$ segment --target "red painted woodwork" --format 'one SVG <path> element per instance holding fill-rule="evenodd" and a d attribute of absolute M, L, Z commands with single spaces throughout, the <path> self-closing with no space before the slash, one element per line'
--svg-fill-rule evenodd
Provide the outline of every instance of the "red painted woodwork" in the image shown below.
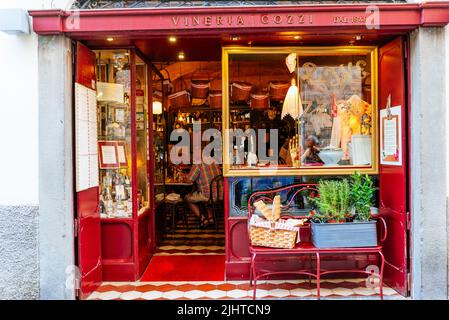
<path fill-rule="evenodd" d="M 153 239 L 154 235 L 153 230 L 153 218 L 152 209 L 150 208 L 143 213 L 138 217 L 138 273 L 139 276 L 143 274 L 153 254 L 154 250 L 154 243 Z"/>
<path fill-rule="evenodd" d="M 132 261 L 133 257 L 132 224 L 132 219 L 121 219 L 111 218 L 109 219 L 102 219 L 102 226 L 101 230 L 102 236 L 102 260 L 109 260 Z"/>
<path fill-rule="evenodd" d="M 33 30 L 39 34 L 56 34 L 67 33 L 72 36 L 95 32 L 117 36 L 124 35 L 129 35 L 136 31 L 142 32 L 163 30 L 171 32 L 184 29 L 224 31 L 255 29 L 279 28 L 301 30 L 325 28 L 350 28 L 366 30 L 365 21 L 352 18 L 367 17 L 367 4 L 337 4 L 335 5 L 303 5 L 299 6 L 241 7 L 180 8 L 175 9 L 169 8 L 121 9 L 107 10 L 82 10 L 76 12 L 77 16 L 73 12 L 60 10 L 33 10 L 29 12 L 33 19 Z M 398 28 L 405 27 L 411 30 L 421 25 L 443 25 L 449 22 L 449 18 L 446 12 L 449 5 L 448 1 L 411 4 L 375 4 L 379 8 L 381 28 Z M 294 19 L 289 19 L 286 15 L 291 15 Z M 304 14 L 304 20 L 298 18 Z M 349 23 L 344 19 L 351 19 Z"/>
<path fill-rule="evenodd" d="M 389 233 L 384 246 L 384 252 L 386 261 L 385 274 L 385 281 L 391 287 L 395 289 L 402 294 L 406 296 L 408 288 L 406 284 L 407 268 L 407 229 L 406 216 L 408 208 L 407 203 L 407 158 L 407 122 L 406 120 L 408 115 L 406 106 L 405 85 L 405 77 L 404 46 L 402 38 L 398 38 L 379 49 L 379 109 L 385 109 L 388 95 L 391 94 L 391 106 L 402 106 L 402 153 L 403 165 L 399 166 L 385 165 L 379 165 L 380 180 L 379 184 L 380 211 L 387 223 Z"/>
<path fill-rule="evenodd" d="M 77 58 L 76 65 L 75 77 L 76 77 L 75 81 L 80 84 L 84 86 L 93 90 L 96 90 L 96 67 L 95 69 L 96 63 L 96 57 L 94 52 L 84 45 L 78 42 L 77 41 L 76 58 Z"/>
<path fill-rule="evenodd" d="M 154 191 L 150 189 L 150 207 L 138 215 L 137 208 L 137 152 L 136 129 L 136 117 L 135 113 L 136 107 L 136 72 L 135 68 L 136 64 L 136 53 L 134 47 L 130 51 L 131 87 L 131 95 L 130 99 L 131 109 L 131 139 L 132 187 L 133 192 L 132 197 L 133 207 L 132 218 L 123 218 L 102 219 L 102 241 L 103 281 L 134 281 L 138 280 L 145 270 L 151 258 L 154 248 L 155 243 L 154 238 Z M 151 169 L 147 166 L 147 175 L 149 179 L 152 178 Z M 152 124 L 147 126 L 152 129 Z M 153 146 L 149 142 L 148 147 Z M 149 132 L 151 136 L 153 132 Z M 148 140 L 152 141 L 152 137 Z"/>
<path fill-rule="evenodd" d="M 97 186 L 86 190 L 82 190 L 76 193 L 77 206 L 76 209 L 76 217 L 78 225 L 78 265 L 80 273 L 80 282 L 81 296 L 83 297 L 88 295 L 100 285 L 102 280 L 101 249 L 101 234 L 99 206 L 99 191 Z M 76 51 L 76 58 L 75 81 L 91 89 L 95 89 L 95 53 L 83 45 L 77 42 Z"/>

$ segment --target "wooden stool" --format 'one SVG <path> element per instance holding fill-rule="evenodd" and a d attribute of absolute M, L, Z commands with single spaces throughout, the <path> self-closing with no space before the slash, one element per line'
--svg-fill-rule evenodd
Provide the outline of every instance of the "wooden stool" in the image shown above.
<path fill-rule="evenodd" d="M 171 227 L 170 231 L 173 235 L 176 230 L 176 226 L 177 218 L 181 212 L 183 222 L 185 227 L 187 227 L 187 216 L 185 208 L 184 201 L 182 200 L 178 200 L 174 201 L 166 200 L 165 202 L 167 213 L 171 214 Z"/>

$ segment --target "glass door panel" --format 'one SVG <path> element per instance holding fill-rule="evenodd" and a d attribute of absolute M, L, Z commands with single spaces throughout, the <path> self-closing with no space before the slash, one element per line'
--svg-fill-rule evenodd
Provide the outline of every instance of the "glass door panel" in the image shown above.
<path fill-rule="evenodd" d="M 129 55 L 129 50 L 102 50 L 96 52 L 97 70 L 97 92 L 98 134 L 100 194 L 100 213 L 102 218 L 131 218 L 133 210 L 132 193 L 132 180 L 131 141 L 131 110 L 130 99 L 131 89 Z"/>

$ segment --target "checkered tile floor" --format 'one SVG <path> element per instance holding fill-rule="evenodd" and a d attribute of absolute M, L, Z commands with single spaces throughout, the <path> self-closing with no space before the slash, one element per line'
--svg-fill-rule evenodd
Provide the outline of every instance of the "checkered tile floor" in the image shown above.
<path fill-rule="evenodd" d="M 252 290 L 247 281 L 235 281 L 219 282 L 207 281 L 205 282 L 133 282 L 129 283 L 119 282 L 105 282 L 93 293 L 87 299 L 92 300 L 183 300 L 214 299 L 252 299 Z M 314 280 L 310 285 L 308 280 L 272 280 L 268 281 L 258 281 L 257 292 L 257 298 L 262 299 L 316 299 L 316 288 Z M 366 287 L 364 279 L 330 279 L 321 281 L 321 299 L 379 299 L 378 288 L 374 289 Z M 384 286 L 384 299 L 402 299 L 404 298 L 391 288 Z"/>
<path fill-rule="evenodd" d="M 187 225 L 184 225 L 182 219 L 178 220 L 176 224 L 175 233 L 171 232 L 170 216 L 167 217 L 165 233 L 159 243 L 155 253 L 157 255 L 194 255 L 217 254 L 225 254 L 225 248 L 224 222 L 222 214 L 217 215 L 218 228 L 216 230 L 214 226 L 202 229 L 199 228 L 199 219 L 189 212 L 187 220 Z"/>

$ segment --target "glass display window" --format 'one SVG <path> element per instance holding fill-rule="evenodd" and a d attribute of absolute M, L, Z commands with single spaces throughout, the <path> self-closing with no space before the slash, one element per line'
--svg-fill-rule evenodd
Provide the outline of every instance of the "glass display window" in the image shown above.
<path fill-rule="evenodd" d="M 131 136 L 130 71 L 129 50 L 102 50 L 96 52 L 97 60 L 97 98 L 98 128 L 99 162 L 100 172 L 99 176 L 100 182 L 100 213 L 102 218 L 131 218 L 133 211 L 132 173 L 133 169 L 131 158 L 132 142 Z"/>
<path fill-rule="evenodd" d="M 351 174 L 356 171 L 372 174 L 377 174 L 378 129 L 377 124 L 377 47 L 258 47 L 223 47 L 223 118 L 224 174 L 228 176 L 246 176 L 340 174 Z"/>

